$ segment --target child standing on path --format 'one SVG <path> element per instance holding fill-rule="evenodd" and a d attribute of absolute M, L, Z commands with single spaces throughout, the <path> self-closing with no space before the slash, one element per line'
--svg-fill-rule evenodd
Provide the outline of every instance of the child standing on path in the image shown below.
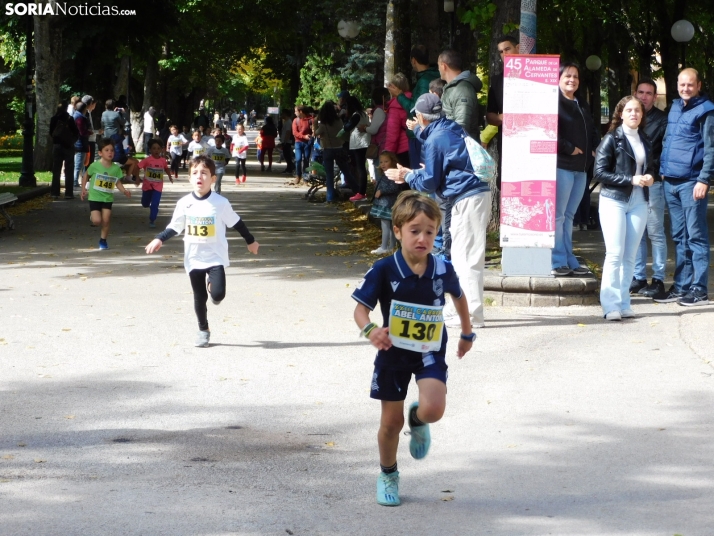
<path fill-rule="evenodd" d="M 215 137 L 215 146 L 209 147 L 206 155 L 213 160 L 215 165 L 215 171 L 216 179 L 214 189 L 217 193 L 221 194 L 221 185 L 222 179 L 225 173 L 225 168 L 231 157 L 230 151 L 223 146 L 225 139 L 222 134 L 217 134 Z"/>
<path fill-rule="evenodd" d="M 370 215 L 380 220 L 382 232 L 382 242 L 380 247 L 371 251 L 371 254 L 380 255 L 391 253 L 396 245 L 396 241 L 394 233 L 392 229 L 392 207 L 402 189 L 401 185 L 397 184 L 386 177 L 384 173 L 387 169 L 397 169 L 397 159 L 396 154 L 388 151 L 381 152 L 379 160 L 379 165 L 381 172 L 377 173 L 377 182 L 370 212 Z"/>
<path fill-rule="evenodd" d="M 110 224 L 115 188 L 119 189 L 127 198 L 131 197 L 131 193 L 125 189 L 120 181 L 124 175 L 121 167 L 113 162 L 114 154 L 114 146 L 112 140 L 108 138 L 102 138 L 97 144 L 99 151 L 100 160 L 93 162 L 84 174 L 81 183 L 81 201 L 88 194 L 91 221 L 94 226 L 101 226 L 99 245 L 100 250 L 109 249 L 107 240 Z M 90 183 L 87 188 L 88 179 Z"/>
<path fill-rule="evenodd" d="M 195 343 L 195 347 L 208 347 L 210 334 L 207 316 L 207 304 L 209 293 L 213 303 L 218 304 L 224 299 L 226 290 L 225 267 L 229 267 L 228 246 L 226 235 L 226 227 L 233 227 L 246 241 L 249 251 L 254 254 L 258 254 L 259 244 L 250 233 L 244 222 L 233 210 L 228 200 L 215 192 L 211 192 L 211 186 L 216 180 L 214 161 L 206 156 L 199 156 L 191 161 L 189 171 L 193 192 L 185 196 L 178 201 L 171 221 L 167 228 L 146 246 L 146 254 L 157 252 L 166 240 L 184 232 L 184 265 L 190 279 L 194 297 L 194 308 L 198 320 L 199 330 Z"/>
<path fill-rule="evenodd" d="M 144 179 L 142 185 L 142 197 L 141 201 L 142 207 L 150 207 L 150 217 L 149 227 L 154 228 L 163 189 L 164 173 L 168 175 L 169 179 L 173 183 L 170 170 L 165 158 L 161 154 L 163 146 L 161 140 L 155 139 L 151 139 L 149 143 L 149 148 L 150 155 L 144 159 L 138 164 L 139 168 L 144 170 Z"/>
<path fill-rule="evenodd" d="M 429 424 L 440 420 L 445 410 L 447 367 L 445 360 L 447 336 L 442 315 L 446 292 L 451 294 L 461 321 L 462 331 L 456 355 L 461 358 L 471 349 L 474 338 L 467 303 L 452 265 L 431 255 L 435 235 L 439 227 L 441 214 L 435 201 L 417 192 L 409 191 L 401 194 L 395 203 L 392 214 L 395 235 L 402 242 L 402 248 L 393 255 L 377 261 L 359 284 L 352 296 L 357 302 L 354 318 L 363 335 L 378 349 L 371 386 L 371 398 L 381 400 L 381 420 L 378 435 L 379 454 L 381 471 L 377 481 L 377 503 L 386 506 L 398 506 L 400 502 L 398 487 L 397 452 L 400 432 L 404 424 L 404 403 L 411 378 L 414 374 L 419 393 L 418 402 L 413 402 L 408 411 L 408 424 L 411 432 L 410 453 L 414 459 L 422 459 L 427 455 L 431 442 Z M 369 313 L 379 303 L 382 315 L 382 328 L 369 321 Z"/>
<path fill-rule="evenodd" d="M 237 127 L 237 131 L 232 140 L 232 153 L 236 160 L 236 169 L 235 176 L 236 184 L 246 181 L 246 167 L 247 153 L 249 146 L 249 141 L 244 131 L 244 127 L 242 123 L 239 123 Z"/>
<path fill-rule="evenodd" d="M 170 129 L 171 135 L 168 137 L 166 150 L 171 158 L 171 172 L 173 172 L 175 178 L 178 178 L 178 172 L 183 151 L 183 146 L 189 142 L 181 133 L 180 135 L 176 125 L 171 125 Z"/>

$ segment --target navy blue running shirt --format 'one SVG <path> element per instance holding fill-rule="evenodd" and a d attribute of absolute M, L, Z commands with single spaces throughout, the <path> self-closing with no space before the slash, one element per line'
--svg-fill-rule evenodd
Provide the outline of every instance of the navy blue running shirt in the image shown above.
<path fill-rule="evenodd" d="M 413 273 L 404 259 L 400 250 L 393 255 L 377 261 L 366 274 L 352 295 L 354 299 L 373 311 L 379 301 L 383 318 L 382 327 L 388 327 L 391 304 L 392 300 L 428 306 L 443 306 L 445 302 L 445 294 L 448 293 L 457 298 L 463 296 L 457 275 L 451 263 L 437 258 L 430 254 L 424 275 L 420 277 Z M 416 371 L 431 364 L 433 360 L 431 352 L 423 353 L 399 348 L 392 346 L 388 351 L 379 350 L 374 365 L 400 370 Z M 441 350 L 435 353 L 444 357 L 447 343 L 446 327 L 443 327 Z"/>

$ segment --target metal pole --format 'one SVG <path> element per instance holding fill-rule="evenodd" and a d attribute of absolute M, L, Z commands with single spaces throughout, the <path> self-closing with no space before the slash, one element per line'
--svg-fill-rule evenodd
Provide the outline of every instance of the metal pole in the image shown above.
<path fill-rule="evenodd" d="M 21 172 L 19 179 L 19 185 L 25 187 L 37 187 L 37 182 L 34 172 L 34 165 L 33 161 L 34 157 L 33 145 L 34 141 L 34 112 L 33 108 L 34 102 L 33 67 L 33 29 L 34 19 L 31 15 L 27 17 L 26 38 L 26 58 L 24 122 L 22 134 L 23 136 L 23 150 Z"/>

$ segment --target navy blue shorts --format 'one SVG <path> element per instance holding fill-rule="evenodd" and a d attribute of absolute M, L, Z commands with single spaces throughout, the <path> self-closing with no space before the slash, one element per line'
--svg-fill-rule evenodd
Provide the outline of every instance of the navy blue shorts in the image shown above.
<path fill-rule="evenodd" d="M 379 366 L 375 366 L 370 389 L 370 397 L 374 399 L 389 401 L 402 401 L 406 399 L 407 391 L 413 373 L 416 381 L 426 378 L 433 378 L 441 381 L 446 385 L 448 374 L 448 367 L 443 356 L 434 356 L 436 359 L 435 363 L 422 368 L 417 372 L 397 370 Z"/>

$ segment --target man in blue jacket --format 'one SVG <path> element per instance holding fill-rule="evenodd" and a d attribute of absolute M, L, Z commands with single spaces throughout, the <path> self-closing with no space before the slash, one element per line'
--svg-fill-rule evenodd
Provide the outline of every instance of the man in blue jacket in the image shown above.
<path fill-rule="evenodd" d="M 697 71 L 688 67 L 679 73 L 678 80 L 678 91 L 681 99 L 675 99 L 669 112 L 667 129 L 664 137 L 659 174 L 664 178 L 664 192 L 670 216 L 672 238 L 676 248 L 676 265 L 674 275 L 674 283 L 666 294 L 653 297 L 654 301 L 661 303 L 675 302 L 684 306 L 708 305 L 708 278 L 710 251 L 707 218 L 708 192 L 711 180 L 714 176 L 714 104 L 705 96 L 700 94 L 701 82 Z"/>
<path fill-rule="evenodd" d="M 484 327 L 483 298 L 486 237 L 486 230 L 490 214 L 491 204 L 489 185 L 474 175 L 465 140 L 468 135 L 460 125 L 442 115 L 442 103 L 436 95 L 427 92 L 418 99 L 414 108 L 417 122 L 422 129 L 418 134 L 422 141 L 422 153 L 424 168 L 413 170 L 400 166 L 396 170 L 386 170 L 387 177 L 399 183 L 406 182 L 412 189 L 430 194 L 434 193 L 450 202 L 452 208 L 449 228 L 451 235 L 451 259 L 468 301 L 472 327 L 477 328 Z M 450 327 L 461 327 L 459 319 L 452 302 L 444 310 L 445 324 Z"/>

